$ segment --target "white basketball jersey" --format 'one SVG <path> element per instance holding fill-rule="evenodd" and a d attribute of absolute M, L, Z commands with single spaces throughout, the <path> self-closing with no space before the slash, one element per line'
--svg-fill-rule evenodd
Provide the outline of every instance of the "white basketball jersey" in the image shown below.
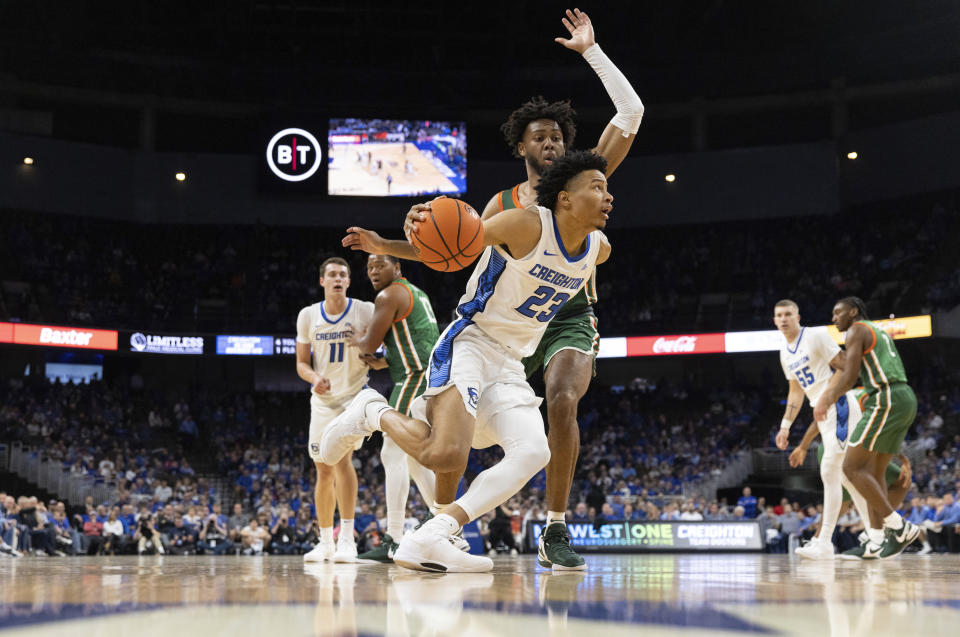
<path fill-rule="evenodd" d="M 829 334 L 826 327 L 806 327 L 801 329 L 800 334 L 795 342 L 783 344 L 780 351 L 780 360 L 786 379 L 799 382 L 811 405 L 815 405 L 820 396 L 826 388 L 829 381 L 834 372 L 829 363 L 841 350 Z"/>
<path fill-rule="evenodd" d="M 560 239 L 553 214 L 549 209 L 537 206 L 542 226 L 540 239 L 535 249 L 521 258 L 515 259 L 499 246 L 489 246 L 480 257 L 457 307 L 458 318 L 444 334 L 444 339 L 452 338 L 470 324 L 475 324 L 496 341 L 521 357 L 528 356 L 535 351 L 548 324 L 566 302 L 574 296 L 588 281 L 594 269 L 601 244 L 599 231 L 588 234 L 584 251 L 580 255 L 568 256 Z"/>
<path fill-rule="evenodd" d="M 360 353 L 358 349 L 345 343 L 350 331 L 362 331 L 370 324 L 374 310 L 374 303 L 348 298 L 347 306 L 342 314 L 331 316 L 326 313 L 322 301 L 303 308 L 297 317 L 297 342 L 312 344 L 313 370 L 330 380 L 331 390 L 318 398 L 325 402 L 336 402 L 351 398 L 359 392 L 367 381 L 368 367 L 359 357 Z"/>

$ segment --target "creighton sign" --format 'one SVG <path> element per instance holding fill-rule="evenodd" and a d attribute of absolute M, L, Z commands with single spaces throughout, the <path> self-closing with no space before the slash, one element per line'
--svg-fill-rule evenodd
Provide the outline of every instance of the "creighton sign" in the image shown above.
<path fill-rule="evenodd" d="M 636 552 L 661 551 L 760 551 L 764 547 L 757 521 L 734 522 L 726 521 L 625 521 L 621 522 L 607 522 L 596 528 L 592 522 L 568 523 L 572 546 L 588 551 L 613 551 Z M 528 522 L 528 546 L 535 549 L 544 524 L 539 522 Z"/>

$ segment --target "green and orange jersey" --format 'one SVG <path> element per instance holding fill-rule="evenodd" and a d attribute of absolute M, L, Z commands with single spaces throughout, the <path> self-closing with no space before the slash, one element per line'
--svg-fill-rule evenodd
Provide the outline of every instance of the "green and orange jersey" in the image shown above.
<path fill-rule="evenodd" d="M 569 317 L 592 312 L 592 305 L 598 301 L 596 286 L 596 268 L 594 268 L 585 286 L 556 313 L 555 318 Z M 524 207 L 521 203 L 519 197 L 520 183 L 513 188 L 497 193 L 497 202 L 499 211 Z"/>
<path fill-rule="evenodd" d="M 871 331 L 872 339 L 864 349 L 860 372 L 860 380 L 867 392 L 873 394 L 879 391 L 884 387 L 897 383 L 907 383 L 907 378 L 902 360 L 890 335 L 881 327 L 870 321 L 857 321 Z"/>
<path fill-rule="evenodd" d="M 439 337 L 438 325 L 428 296 L 420 289 L 412 284 L 401 276 L 390 284 L 403 287 L 409 295 L 409 305 L 403 315 L 394 321 L 383 340 L 386 351 L 386 359 L 391 379 L 396 383 L 404 381 L 406 377 L 424 371 L 428 366 L 431 352 Z"/>

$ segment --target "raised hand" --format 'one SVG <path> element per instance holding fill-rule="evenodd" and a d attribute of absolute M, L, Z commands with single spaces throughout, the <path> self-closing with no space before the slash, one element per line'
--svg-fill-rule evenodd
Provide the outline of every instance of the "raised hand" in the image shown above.
<path fill-rule="evenodd" d="M 568 48 L 576 51 L 581 54 L 596 43 L 593 27 L 589 17 L 586 13 L 576 8 L 572 11 L 566 9 L 566 16 L 561 21 L 571 35 L 570 39 L 560 38 L 555 38 L 555 42 L 559 43 Z"/>
<path fill-rule="evenodd" d="M 371 254 L 387 254 L 384 251 L 384 240 L 378 233 L 358 227 L 351 227 L 346 230 L 347 234 L 342 240 L 342 246 L 347 247 L 355 251 L 364 251 Z"/>

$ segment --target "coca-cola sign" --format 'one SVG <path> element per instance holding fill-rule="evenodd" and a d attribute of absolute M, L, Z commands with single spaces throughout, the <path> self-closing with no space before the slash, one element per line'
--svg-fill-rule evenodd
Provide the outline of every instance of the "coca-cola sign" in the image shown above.
<path fill-rule="evenodd" d="M 690 353 L 695 351 L 698 336 L 682 336 L 677 338 L 663 337 L 658 338 L 654 343 L 653 348 L 653 352 L 658 354 L 667 353 Z"/>
<path fill-rule="evenodd" d="M 680 354 L 721 353 L 725 351 L 724 342 L 724 333 L 712 333 L 710 334 L 680 335 L 637 337 L 627 337 L 627 356 L 675 355 Z"/>

